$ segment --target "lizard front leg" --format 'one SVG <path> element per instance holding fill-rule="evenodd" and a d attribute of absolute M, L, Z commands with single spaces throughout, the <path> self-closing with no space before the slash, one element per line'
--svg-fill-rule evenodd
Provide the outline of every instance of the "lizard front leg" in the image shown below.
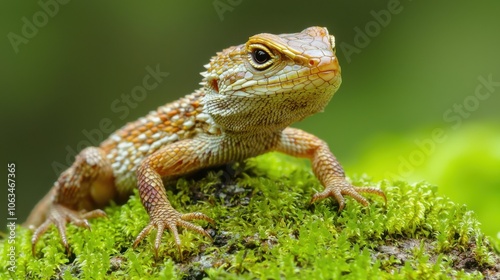
<path fill-rule="evenodd" d="M 369 205 L 368 201 L 359 193 L 371 193 L 382 196 L 386 202 L 386 195 L 380 189 L 369 187 L 355 187 L 346 181 L 344 170 L 330 150 L 325 142 L 314 136 L 299 129 L 291 128 L 286 128 L 282 133 L 281 140 L 276 149 L 281 152 L 294 156 L 307 158 L 311 160 L 314 173 L 321 183 L 326 188 L 321 192 L 314 194 L 311 200 L 311 203 L 330 197 L 335 198 L 339 204 L 339 212 L 345 207 L 345 200 L 343 195 L 348 195 L 352 197 L 357 201 L 365 206 Z"/>
<path fill-rule="evenodd" d="M 146 237 L 153 228 L 157 229 L 156 237 L 154 247 L 156 256 L 157 256 L 164 229 L 168 229 L 173 235 L 180 255 L 181 253 L 181 243 L 177 227 L 183 227 L 199 233 L 211 239 L 211 237 L 202 227 L 188 222 L 191 220 L 203 220 L 214 223 L 212 219 L 205 215 L 199 212 L 183 214 L 180 213 L 173 208 L 167 198 L 165 189 L 162 181 L 162 177 L 178 175 L 208 166 L 206 162 L 210 156 L 208 150 L 208 143 L 200 139 L 185 139 L 162 148 L 145 159 L 137 170 L 137 174 L 138 188 L 141 200 L 150 217 L 150 222 L 138 235 L 133 245 L 135 247 Z"/>
<path fill-rule="evenodd" d="M 102 207 L 115 197 L 115 191 L 111 166 L 104 153 L 100 148 L 92 147 L 88 147 L 80 152 L 76 157 L 72 166 L 63 172 L 58 179 L 49 193 L 32 211 L 25 224 L 32 227 L 36 227 L 31 240 L 32 244 L 32 253 L 35 254 L 36 244 L 41 236 L 46 232 L 51 225 L 55 225 L 59 232 L 63 245 L 69 253 L 69 247 L 66 235 L 66 225 L 69 221 L 78 226 L 91 229 L 87 219 L 91 218 L 107 216 L 102 210 L 95 208 Z"/>

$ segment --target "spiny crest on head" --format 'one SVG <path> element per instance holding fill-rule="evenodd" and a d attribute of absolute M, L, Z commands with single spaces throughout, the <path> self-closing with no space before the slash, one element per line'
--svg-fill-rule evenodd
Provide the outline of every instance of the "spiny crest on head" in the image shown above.
<path fill-rule="evenodd" d="M 202 81 L 200 85 L 213 89 L 218 92 L 218 88 L 217 81 L 222 74 L 228 70 L 241 64 L 241 59 L 238 59 L 241 53 L 241 49 L 242 45 L 238 46 L 227 48 L 220 52 L 217 52 L 216 55 L 211 58 L 209 63 L 204 65 L 205 71 L 200 73 L 203 77 Z"/>
<path fill-rule="evenodd" d="M 205 86 L 206 84 L 206 79 L 209 75 L 210 74 L 206 71 L 202 71 L 204 72 L 200 72 L 200 74 L 203 78 L 201 82 L 199 83 L 201 86 Z M 208 64 L 203 65 L 204 68 L 208 70 L 210 67 L 210 63 L 206 63 Z"/>

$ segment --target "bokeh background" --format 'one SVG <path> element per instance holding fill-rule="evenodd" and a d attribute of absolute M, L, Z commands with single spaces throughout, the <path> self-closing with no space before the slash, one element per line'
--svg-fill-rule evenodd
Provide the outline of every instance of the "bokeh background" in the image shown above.
<path fill-rule="evenodd" d="M 295 125 L 326 140 L 349 174 L 365 174 L 375 179 L 401 179 L 415 182 L 426 180 L 439 186 L 438 192 L 475 211 L 486 233 L 495 237 L 500 231 L 500 53 L 500 2 L 494 1 L 282 1 L 220 0 L 211 1 L 68 1 L 42 0 L 37 1 L 0 1 L 0 65 L 1 123 L 2 178 L 7 178 L 7 162 L 16 162 L 17 188 L 17 216 L 22 222 L 36 202 L 49 190 L 59 173 L 54 163 L 66 164 L 66 156 L 88 137 L 83 133 L 98 131 L 100 121 L 106 118 L 117 128 L 161 105 L 191 92 L 198 87 L 203 66 L 215 52 L 232 45 L 243 43 L 251 35 L 262 32 L 281 33 L 297 32 L 311 25 L 327 26 L 337 40 L 337 53 L 343 70 L 343 84 L 324 113 L 309 118 Z M 146 68 L 157 66 L 169 75 L 126 114 L 111 109 L 112 102 L 123 102 L 122 95 L 129 95 L 147 73 Z M 0 217 L 5 221 L 6 209 L 3 199 Z M 26 21 L 35 25 L 36 31 L 30 30 Z M 480 79 L 493 81 L 486 87 Z M 478 87 L 482 95 L 480 100 L 475 94 Z"/>

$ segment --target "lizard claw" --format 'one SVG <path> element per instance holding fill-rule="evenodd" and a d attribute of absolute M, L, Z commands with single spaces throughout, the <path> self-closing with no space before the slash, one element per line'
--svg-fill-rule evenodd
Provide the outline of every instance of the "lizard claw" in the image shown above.
<path fill-rule="evenodd" d="M 61 241 L 68 254 L 70 252 L 66 234 L 66 225 L 69 221 L 77 226 L 85 228 L 90 230 L 91 229 L 87 219 L 106 216 L 105 212 L 99 209 L 83 213 L 70 209 L 62 205 L 58 204 L 52 205 L 47 218 L 41 225 L 37 227 L 33 234 L 31 241 L 32 245 L 32 251 L 33 257 L 35 254 L 36 244 L 41 236 L 47 231 L 52 224 L 56 226 L 61 237 Z"/>
<path fill-rule="evenodd" d="M 332 183 L 321 192 L 314 194 L 311 200 L 311 203 L 324 199 L 328 197 L 332 197 L 336 199 L 339 204 L 339 212 L 342 211 L 345 205 L 345 200 L 343 195 L 348 195 L 352 197 L 357 201 L 366 207 L 370 203 L 359 193 L 372 193 L 383 197 L 385 203 L 387 203 L 387 199 L 383 191 L 379 189 L 370 187 L 354 187 L 348 182 L 342 179 L 343 180 L 337 180 Z"/>
<path fill-rule="evenodd" d="M 139 234 L 133 244 L 134 248 L 148 235 L 153 228 L 157 228 L 157 231 L 154 245 L 155 255 L 157 259 L 162 236 L 165 229 L 167 229 L 173 234 L 177 248 L 182 259 L 181 248 L 181 242 L 177 227 L 182 227 L 199 233 L 207 237 L 212 240 L 211 236 L 200 226 L 190 223 L 191 220 L 204 220 L 214 224 L 214 220 L 204 214 L 197 212 L 182 214 L 178 212 L 169 205 L 164 207 L 158 206 L 150 215 L 150 222 Z"/>

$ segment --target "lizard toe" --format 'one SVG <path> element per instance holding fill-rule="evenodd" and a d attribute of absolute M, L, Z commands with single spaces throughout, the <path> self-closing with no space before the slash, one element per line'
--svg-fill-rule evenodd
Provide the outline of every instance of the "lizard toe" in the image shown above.
<path fill-rule="evenodd" d="M 48 217 L 39 227 L 35 229 L 31 240 L 32 246 L 32 254 L 35 255 L 36 251 L 36 245 L 39 240 L 43 235 L 50 227 L 51 225 L 55 225 L 58 231 L 61 238 L 61 244 L 65 247 L 68 254 L 70 253 L 70 249 L 69 244 L 66 233 L 66 224 L 70 222 L 77 226 L 85 228 L 90 230 L 91 228 L 89 223 L 87 219 L 106 216 L 105 212 L 101 210 L 95 210 L 87 212 L 79 212 L 68 208 L 62 205 L 54 204 L 49 210 Z"/>
<path fill-rule="evenodd" d="M 345 180 L 337 180 L 328 186 L 321 192 L 314 194 L 310 202 L 313 203 L 324 199 L 330 197 L 334 198 L 339 204 L 339 212 L 342 211 L 345 205 L 345 200 L 344 195 L 350 196 L 360 203 L 364 206 L 370 205 L 367 199 L 360 194 L 363 193 L 370 193 L 378 195 L 383 197 L 386 204 L 387 202 L 386 196 L 382 190 L 370 187 L 355 187 Z"/>
<path fill-rule="evenodd" d="M 182 214 L 178 212 L 169 206 L 165 206 L 164 209 L 159 209 L 153 213 L 161 213 L 161 215 L 155 214 L 151 215 L 149 223 L 138 235 L 133 244 L 134 249 L 150 232 L 153 228 L 157 229 L 154 245 L 155 256 L 157 257 L 161 243 L 161 239 L 165 230 L 168 229 L 173 236 L 179 253 L 182 260 L 181 245 L 181 241 L 178 228 L 184 228 L 191 230 L 207 237 L 211 240 L 213 239 L 204 228 L 188 221 L 195 220 L 204 220 L 211 223 L 215 221 L 204 214 L 197 212 Z"/>

